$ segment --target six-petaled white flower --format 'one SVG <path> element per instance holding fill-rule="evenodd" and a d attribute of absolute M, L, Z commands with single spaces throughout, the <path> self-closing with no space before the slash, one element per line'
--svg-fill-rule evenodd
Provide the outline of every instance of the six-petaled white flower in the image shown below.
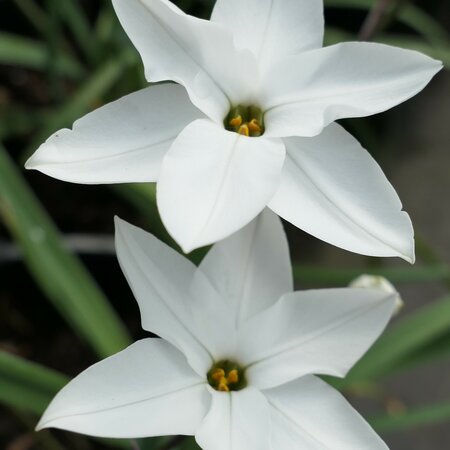
<path fill-rule="evenodd" d="M 381 112 L 402 102 L 419 92 L 441 67 L 440 63 L 416 52 L 373 43 L 351 42 L 323 48 L 323 0 L 217 0 L 210 22 L 187 15 L 167 0 L 112 0 L 120 21 L 141 55 L 148 81 L 172 80 L 178 83 L 150 87 L 105 106 L 76 122 L 72 130 L 61 130 L 48 139 L 28 162 L 26 166 L 63 180 L 87 183 L 158 182 L 158 207 L 167 229 L 186 252 L 226 237 L 246 225 L 267 206 L 294 225 L 323 240 L 348 250 L 372 256 L 399 256 L 412 262 L 414 258 L 413 232 L 411 222 L 394 190 L 376 163 L 352 136 L 334 121 L 341 118 L 365 116 Z"/>
<path fill-rule="evenodd" d="M 294 292 L 288 246 L 280 221 L 271 211 L 266 211 L 235 235 L 215 245 L 198 268 L 151 235 L 120 220 L 116 221 L 116 246 L 120 264 L 139 304 L 144 328 L 162 337 L 143 339 L 121 352 L 92 366 L 73 380 L 55 397 L 39 423 L 38 428 L 54 427 L 96 436 L 124 438 L 177 434 L 195 435 L 200 446 L 207 450 L 251 450 L 348 449 L 387 450 L 386 445 L 340 394 L 313 374 L 344 376 L 380 334 L 389 320 L 395 305 L 395 295 L 378 289 L 337 289 Z"/>

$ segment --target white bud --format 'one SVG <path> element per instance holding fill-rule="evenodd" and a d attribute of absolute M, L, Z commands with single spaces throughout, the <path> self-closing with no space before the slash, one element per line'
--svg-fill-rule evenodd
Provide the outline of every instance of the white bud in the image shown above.
<path fill-rule="evenodd" d="M 399 293 L 392 283 L 385 278 L 381 276 L 371 275 L 365 274 L 358 277 L 352 281 L 349 285 L 349 287 L 356 288 L 364 288 L 379 289 L 385 292 L 390 293 L 394 293 L 396 296 L 396 308 L 393 315 L 397 315 L 403 307 L 404 303 Z"/>

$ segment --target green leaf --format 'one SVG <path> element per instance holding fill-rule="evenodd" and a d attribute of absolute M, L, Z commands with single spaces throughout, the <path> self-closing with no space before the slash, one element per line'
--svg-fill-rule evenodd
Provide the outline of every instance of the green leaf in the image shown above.
<path fill-rule="evenodd" d="M 157 450 L 166 446 L 168 442 L 169 442 L 174 438 L 167 436 L 163 437 L 159 437 L 147 438 L 138 439 L 136 440 L 138 444 L 139 450 Z"/>
<path fill-rule="evenodd" d="M 29 411 L 38 415 L 44 411 L 50 400 L 49 395 L 25 385 L 18 383 L 13 380 L 0 376 L 0 402 L 9 406 L 25 411 Z"/>
<path fill-rule="evenodd" d="M 179 446 L 176 447 L 177 450 L 201 450 L 201 449 L 197 443 L 196 444 L 195 438 L 191 437 L 186 437 Z"/>
<path fill-rule="evenodd" d="M 438 21 L 416 6 L 411 4 L 407 5 L 403 5 L 398 12 L 398 20 L 409 26 L 428 40 L 432 44 L 448 44 L 450 36 L 448 32 Z"/>
<path fill-rule="evenodd" d="M 408 26 L 426 38 L 431 43 L 439 43 L 448 42 L 449 38 L 449 35 L 446 29 L 437 21 L 419 8 L 411 4 L 403 4 L 396 13 L 396 19 L 400 22 Z M 352 8 L 368 10 L 372 8 L 376 2 L 373 0 L 325 0 L 325 7 L 346 8 Z"/>
<path fill-rule="evenodd" d="M 419 408 L 409 409 L 402 413 L 376 416 L 371 418 L 369 421 L 376 430 L 381 433 L 385 433 L 413 428 L 432 425 L 450 421 L 450 399 L 449 401 L 420 407 Z"/>
<path fill-rule="evenodd" d="M 25 16 L 31 24 L 35 27 L 35 29 L 43 35 L 47 34 L 46 33 L 49 22 L 49 19 L 45 12 L 37 3 L 32 0 L 13 0 L 16 5 L 19 9 Z"/>
<path fill-rule="evenodd" d="M 43 366 L 26 360 L 18 356 L 16 356 L 5 351 L 0 350 L 0 374 L 5 377 L 9 377 L 18 383 L 26 384 L 36 389 L 53 395 L 67 383 L 68 378 L 56 371 L 47 368 Z"/>
<path fill-rule="evenodd" d="M 395 372 L 400 372 L 408 370 L 412 368 L 440 361 L 449 360 L 450 358 L 450 329 L 449 333 L 443 336 L 401 361 L 394 368 Z"/>
<path fill-rule="evenodd" d="M 94 28 L 95 38 L 101 45 L 106 46 L 111 43 L 111 40 L 113 36 L 114 30 L 117 25 L 117 20 L 111 4 L 107 3 L 100 11 L 97 18 Z"/>
<path fill-rule="evenodd" d="M 415 284 L 428 282 L 445 281 L 450 275 L 450 267 L 446 264 L 438 264 L 426 266 L 391 267 L 371 268 L 323 268 L 294 264 L 293 269 L 295 279 L 300 283 L 305 284 L 318 284 L 324 286 L 346 286 L 353 280 L 363 273 L 371 275 L 383 276 L 394 284 L 407 283 Z"/>
<path fill-rule="evenodd" d="M 98 43 L 95 39 L 94 33 L 89 23 L 89 21 L 82 6 L 78 0 L 64 0 L 63 2 L 59 0 L 52 0 L 52 7 L 56 9 L 58 15 L 71 31 L 80 48 L 90 62 L 95 62 L 97 58 L 99 49 Z"/>
<path fill-rule="evenodd" d="M 59 54 L 55 61 L 50 61 L 50 55 L 47 47 L 38 41 L 16 35 L 5 33 L 0 33 L 0 64 L 23 67 L 23 68 L 43 71 L 47 70 L 50 63 L 54 64 L 55 69 L 59 75 L 65 76 L 75 79 L 79 79 L 84 73 L 84 69 L 77 61 L 66 54 Z"/>
<path fill-rule="evenodd" d="M 123 349 L 130 341 L 122 323 L 101 291 L 79 260 L 65 248 L 54 225 L 24 181 L 4 149 L 0 146 L 0 217 L 22 249 L 25 262 L 37 283 L 60 313 L 76 332 L 89 343 L 99 356 L 104 357 Z"/>
<path fill-rule="evenodd" d="M 52 397 L 67 383 L 68 379 L 61 374 L 35 363 L 30 362 L 0 350 L 0 401 L 8 406 L 41 415 Z"/>
<path fill-rule="evenodd" d="M 436 340 L 448 334 L 450 330 L 450 295 L 424 307 L 408 316 L 391 329 L 386 332 L 351 371 L 345 380 L 339 380 L 335 385 L 341 388 L 356 382 L 377 379 L 394 370 L 408 358 L 414 357 L 414 355 Z"/>
<path fill-rule="evenodd" d="M 21 135 L 22 136 L 27 134 L 37 127 L 40 122 L 40 117 L 35 111 L 24 108 L 24 107 L 15 105 L 8 102 L 4 105 L 0 105 L 0 116 L 2 119 L 0 122 L 0 139 L 4 140 L 13 136 Z"/>

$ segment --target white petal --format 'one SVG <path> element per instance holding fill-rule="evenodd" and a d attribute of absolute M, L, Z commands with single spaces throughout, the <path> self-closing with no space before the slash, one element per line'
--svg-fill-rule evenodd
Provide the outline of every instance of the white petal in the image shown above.
<path fill-rule="evenodd" d="M 376 450 L 389 450 L 382 440 L 344 398 L 336 391 L 318 378 L 311 376 L 307 376 L 298 380 L 275 389 L 264 392 L 271 407 L 272 429 L 272 448 L 287 450 L 348 450 L 353 449 Z"/>
<path fill-rule="evenodd" d="M 349 117 L 361 117 L 376 114 L 391 108 L 407 100 L 422 90 L 442 67 L 441 63 L 415 51 L 407 50 L 374 43 L 351 42 L 336 45 L 317 50 L 310 51 L 295 57 L 285 59 L 270 70 L 264 82 L 265 86 L 261 101 L 265 110 L 266 136 L 274 137 L 287 136 L 313 136 L 319 134 L 324 127 L 337 119 Z"/>
<path fill-rule="evenodd" d="M 339 125 L 331 124 L 319 136 L 312 138 L 289 138 L 284 140 L 288 152 L 279 189 L 268 206 L 282 217 L 305 231 L 327 242 L 350 251 L 371 256 L 398 256 L 412 263 L 414 259 L 414 234 L 411 222 L 406 212 L 402 211 L 402 205 L 395 191 L 378 165 L 369 154 L 354 138 Z"/>
<path fill-rule="evenodd" d="M 157 180 L 162 159 L 175 138 L 185 126 L 204 115 L 193 106 L 183 88 L 173 84 L 165 84 L 146 88 L 104 106 L 76 121 L 73 126 L 73 130 L 63 129 L 52 135 L 35 153 L 26 163 L 26 168 L 38 170 L 48 175 L 65 181 L 89 184 L 139 182 L 149 182 Z"/>
<path fill-rule="evenodd" d="M 192 366 L 201 374 L 207 373 L 212 363 L 213 358 L 208 349 L 208 343 L 201 339 L 202 335 L 194 314 L 200 309 L 195 307 L 198 299 L 191 290 L 195 276 L 195 288 L 201 280 L 195 275 L 196 269 L 195 265 L 150 234 L 121 220 L 116 218 L 116 249 L 120 265 L 139 305 L 143 328 L 156 334 L 169 341 L 185 354 Z M 211 296 L 210 302 L 214 301 L 215 297 Z M 213 308 L 212 304 L 208 311 Z"/>
<path fill-rule="evenodd" d="M 303 291 L 285 295 L 277 304 L 247 322 L 241 332 L 237 360 L 248 365 L 247 374 L 250 384 L 265 389 L 280 385 L 307 374 L 322 374 L 344 377 L 350 369 L 361 357 L 380 335 L 391 317 L 395 307 L 396 295 L 378 290 L 346 289 L 337 289 Z"/>
<path fill-rule="evenodd" d="M 143 328 L 163 337 L 174 345 L 186 355 L 191 366 L 202 376 L 208 371 L 213 361 L 222 359 L 235 351 L 234 315 L 203 273 L 197 269 L 195 265 L 150 234 L 121 220 L 116 217 L 116 246 L 119 262 L 139 304 Z"/>
<path fill-rule="evenodd" d="M 225 301 L 229 302 L 237 324 L 274 304 L 285 293 L 292 292 L 293 288 L 292 270 L 287 239 L 280 220 L 275 214 L 266 209 L 257 218 L 244 228 L 230 237 L 214 245 L 202 262 L 200 268 L 206 275 Z"/>
<path fill-rule="evenodd" d="M 249 48 L 258 59 L 262 67 L 267 67 L 277 60 L 290 55 L 294 55 L 306 50 L 322 47 L 324 27 L 323 6 L 322 0 L 217 0 L 210 20 L 219 23 L 232 30 L 235 43 L 239 49 Z"/>
<path fill-rule="evenodd" d="M 53 427 L 95 436 L 118 438 L 132 438 L 174 434 L 192 435 L 209 409 L 210 397 L 204 379 L 200 378 L 189 366 L 181 353 L 165 341 L 158 339 L 146 339 L 137 342 L 123 351 L 92 366 L 78 376 L 59 392 L 53 400 L 38 424 L 38 429 Z"/>
<path fill-rule="evenodd" d="M 247 388 L 236 392 L 224 393 L 211 390 L 212 394 L 212 401 L 211 408 L 195 434 L 197 442 L 203 450 L 270 450 L 270 416 L 267 401 L 262 393 L 252 388 Z"/>
<path fill-rule="evenodd" d="M 247 224 L 260 213 L 272 197 L 278 187 L 282 168 L 285 157 L 285 149 L 281 140 L 267 140 L 263 138 L 250 138 L 228 131 L 208 120 L 199 120 L 187 126 L 176 140 L 164 159 L 157 190 L 158 204 L 162 219 L 168 231 L 186 252 L 210 244 L 227 237 Z"/>
<path fill-rule="evenodd" d="M 121 24 L 140 53 L 143 60 L 147 79 L 151 81 L 173 80 L 185 86 L 193 103 L 213 119 L 221 122 L 227 114 L 231 104 L 251 101 L 257 75 L 256 61 L 250 51 L 237 52 L 233 44 L 231 32 L 216 24 L 187 15 L 167 0 L 113 0 L 113 4 Z"/>

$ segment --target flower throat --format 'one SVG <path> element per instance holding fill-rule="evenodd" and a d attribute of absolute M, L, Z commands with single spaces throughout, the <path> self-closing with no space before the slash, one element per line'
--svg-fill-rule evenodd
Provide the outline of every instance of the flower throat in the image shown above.
<path fill-rule="evenodd" d="M 244 370 L 237 364 L 229 360 L 222 360 L 212 366 L 207 375 L 208 382 L 215 390 L 223 392 L 238 391 L 246 387 L 247 385 Z"/>
<path fill-rule="evenodd" d="M 233 131 L 239 134 L 249 137 L 258 137 L 264 134 L 265 129 L 264 126 L 264 115 L 261 109 L 255 106 L 242 106 L 240 105 L 231 109 L 224 122 L 225 128 L 229 131 Z"/>

